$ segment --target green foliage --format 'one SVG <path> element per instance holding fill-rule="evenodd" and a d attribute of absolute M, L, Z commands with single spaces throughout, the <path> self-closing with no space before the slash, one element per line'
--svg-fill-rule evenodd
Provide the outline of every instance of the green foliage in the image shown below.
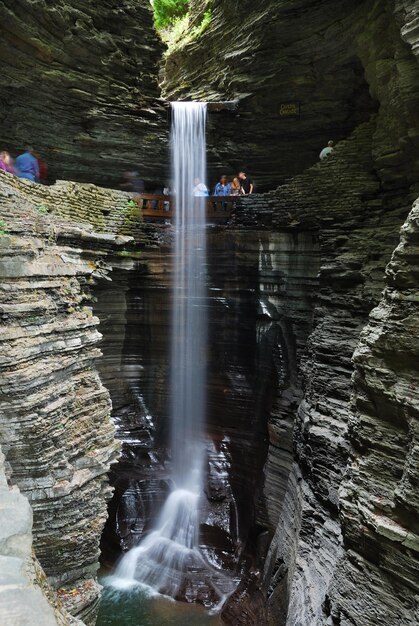
<path fill-rule="evenodd" d="M 135 259 L 137 259 L 141 257 L 141 251 L 127 250 L 122 250 L 115 253 L 119 257 L 125 257 Z"/>
<path fill-rule="evenodd" d="M 37 211 L 42 214 L 47 214 L 49 210 L 47 206 L 42 204 L 36 206 Z"/>
<path fill-rule="evenodd" d="M 212 19 L 212 10 L 208 9 L 204 13 L 200 22 L 191 22 L 189 13 L 182 18 L 176 19 L 171 26 L 161 33 L 162 38 L 168 46 L 168 55 L 175 50 L 182 48 L 189 43 L 200 38 L 210 24 Z"/>
<path fill-rule="evenodd" d="M 184 17 L 187 13 L 189 8 L 189 0 L 153 0 L 154 21 L 155 25 L 158 30 L 172 26 L 176 20 Z"/>
<path fill-rule="evenodd" d="M 7 228 L 6 223 L 2 220 L 0 220 L 0 236 L 3 236 L 7 234 Z"/>
<path fill-rule="evenodd" d="M 205 30 L 207 29 L 211 22 L 212 18 L 212 10 L 208 9 L 204 14 L 203 18 L 200 24 L 197 28 L 195 35 L 196 39 L 197 38 L 202 35 Z"/>

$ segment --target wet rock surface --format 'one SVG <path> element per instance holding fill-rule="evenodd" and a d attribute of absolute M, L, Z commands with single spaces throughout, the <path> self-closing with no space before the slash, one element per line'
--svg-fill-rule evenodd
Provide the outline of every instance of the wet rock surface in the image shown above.
<path fill-rule="evenodd" d="M 201 501 L 201 552 L 212 566 L 229 573 L 234 581 L 256 563 L 261 564 L 269 542 L 261 537 L 266 533 L 256 515 L 258 503 L 262 498 L 262 471 L 267 451 L 267 422 L 276 398 L 279 376 L 285 389 L 295 377 L 295 351 L 301 349 L 303 339 L 309 332 L 312 291 L 316 282 L 317 239 L 303 233 L 296 235 L 259 233 L 258 237 L 214 227 L 208 231 L 209 260 L 208 271 L 209 288 L 210 350 L 208 373 L 207 477 L 204 496 Z M 122 458 L 112 470 L 111 479 L 116 493 L 110 505 L 110 516 L 102 545 L 104 562 L 111 564 L 120 552 L 136 545 L 157 515 L 170 487 L 170 458 L 167 451 L 168 419 L 168 361 L 170 317 L 170 250 L 146 250 L 135 272 L 114 273 L 112 296 L 105 286 L 98 286 L 95 310 L 102 320 L 104 359 L 100 363 L 101 376 L 114 391 L 114 413 L 118 436 L 123 442 Z M 115 301 L 123 301 L 124 316 L 108 319 L 110 297 Z M 292 320 L 287 317 L 291 300 L 301 314 Z M 185 593 L 184 600 L 196 599 L 196 593 Z M 276 292 L 281 283 L 281 293 Z"/>

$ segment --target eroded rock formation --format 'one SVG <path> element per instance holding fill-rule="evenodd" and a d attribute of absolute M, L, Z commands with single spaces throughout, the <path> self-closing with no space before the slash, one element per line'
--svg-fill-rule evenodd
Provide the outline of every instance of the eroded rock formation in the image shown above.
<path fill-rule="evenodd" d="M 201 15 L 209 7 L 212 12 L 212 21 L 200 38 L 167 55 L 162 85 L 165 98 L 190 97 L 196 99 L 239 100 L 239 116 L 224 114 L 211 121 L 210 162 L 213 174 L 245 167 L 253 174 L 260 189 L 269 189 L 315 162 L 321 149 L 329 139 L 342 140 L 361 122 L 368 120 L 372 112 L 379 109 L 383 119 L 381 142 L 388 148 L 381 164 L 388 169 L 401 167 L 401 176 L 406 176 L 410 163 L 402 164 L 398 155 L 401 147 L 409 150 L 413 170 L 418 168 L 418 140 L 416 126 L 418 67 L 410 47 L 403 42 L 400 28 L 406 41 L 410 38 L 414 47 L 415 27 L 414 2 L 370 0 L 363 2 L 323 0 L 264 1 L 260 2 L 216 0 L 210 3 L 193 2 L 196 12 Z M 281 116 L 280 105 L 289 102 L 300 104 L 300 118 Z"/>
<path fill-rule="evenodd" d="M 342 624 L 351 623 L 376 624 L 386 621 L 391 624 L 415 624 L 418 618 L 417 589 L 419 565 L 418 490 L 418 412 L 419 406 L 418 387 L 419 311 L 418 295 L 419 205 L 417 201 L 402 229 L 400 242 L 386 270 L 386 287 L 379 305 L 372 311 L 354 354 L 353 411 L 349 426 L 349 439 L 353 448 L 348 471 L 341 485 L 339 497 L 346 555 L 339 563 L 330 594 L 331 616 Z M 370 602 L 378 590 L 380 599 L 379 603 Z M 362 606 L 362 617 L 357 613 Z"/>
<path fill-rule="evenodd" d="M 0 499 L 1 503 L 0 512 L 0 619 L 2 624 L 28 624 L 35 621 L 46 626 L 66 626 L 78 624 L 78 620 L 72 619 L 58 604 L 57 600 L 50 595 L 43 579 L 44 575 L 32 552 L 32 511 L 28 501 L 19 491 L 17 487 L 10 488 L 6 479 L 3 454 L 0 449 Z M 55 600 L 55 611 L 52 609 Z"/>
<path fill-rule="evenodd" d="M 373 164 L 378 151 L 376 141 L 376 118 L 369 123 L 360 126 L 347 141 L 341 143 L 330 160 L 315 166 L 275 192 L 243 204 L 235 219 L 240 223 L 279 228 L 312 229 L 319 233 L 321 262 L 319 276 L 319 289 L 314 309 L 314 326 L 299 364 L 300 380 L 304 393 L 295 424 L 294 443 L 298 466 L 290 466 L 289 481 L 282 507 L 272 508 L 268 524 L 273 527 L 279 511 L 279 522 L 269 551 L 264 574 L 270 609 L 270 623 L 274 624 L 283 610 L 283 619 L 288 625 L 324 623 L 332 615 L 329 591 L 335 584 L 345 596 L 343 576 L 336 582 L 339 560 L 345 562 L 346 535 L 337 513 L 340 507 L 339 490 L 347 467 L 351 446 L 348 425 L 352 420 L 351 399 L 352 355 L 372 307 L 378 303 L 384 282 L 384 269 L 398 240 L 398 227 L 408 214 L 410 193 L 397 185 L 391 194 L 380 182 Z M 361 584 L 362 576 L 358 582 L 361 597 L 357 607 L 358 615 L 350 616 L 354 623 L 364 624 L 362 615 L 370 612 L 383 621 L 386 609 L 377 607 L 376 593 Z M 271 455 L 281 458 L 276 437 L 271 437 Z M 412 586 L 406 581 L 403 592 L 412 600 Z M 272 475 L 268 467 L 266 483 L 269 495 Z M 277 503 L 278 490 L 270 498 Z M 415 559 L 413 555 L 409 566 L 414 567 Z"/>
<path fill-rule="evenodd" d="M 242 167 L 244 158 L 261 187 L 288 179 L 275 191 L 242 201 L 228 227 L 211 230 L 212 348 L 210 364 L 208 479 L 203 528 L 207 558 L 231 571 L 239 554 L 241 583 L 222 613 L 227 623 L 254 626 L 255 620 L 276 626 L 416 624 L 417 562 L 417 365 L 418 207 L 408 216 L 419 189 L 417 8 L 412 0 L 339 2 L 312 0 L 255 3 L 213 1 L 211 22 L 202 36 L 168 54 L 162 79 L 166 96 L 239 101 L 239 118 L 227 113 L 211 118 L 211 166 Z M 47 189 L 0 175 L 6 237 L 2 238 L 6 277 L 4 293 L 6 409 L 10 418 L 1 436 L 10 476 L 31 502 L 35 516 L 33 545 L 54 587 L 79 586 L 72 612 L 89 612 L 95 603 L 98 544 L 109 492 L 104 475 L 115 455 L 108 396 L 92 365 L 97 355 L 97 320 L 82 306 L 88 281 L 107 272 L 103 261 L 134 271 L 115 273 L 114 283 L 97 289 L 104 338 L 101 376 L 112 396 L 124 455 L 111 474 L 116 491 L 104 540 L 106 562 L 138 539 L 165 493 L 167 342 L 170 302 L 170 228 L 146 225 L 129 195 L 66 182 Z M 40 147 L 47 147 L 55 113 L 63 118 L 65 175 L 112 183 L 111 152 L 122 146 L 121 163 L 128 164 L 132 138 L 125 135 L 128 115 L 135 111 L 135 60 L 145 57 L 144 98 L 135 126 L 151 172 L 159 161 L 160 124 L 151 83 L 159 46 L 149 38 L 150 16 L 145 4 L 123 4 L 147 15 L 140 26 L 109 3 L 93 16 L 90 8 L 45 5 L 29 23 L 29 37 L 21 35 L 19 7 L 32 8 L 32 2 L 5 3 L 7 40 L 18 53 L 12 58 L 6 48 L 5 77 L 15 76 L 11 90 L 0 94 L 6 105 L 20 95 L 31 99 Z M 65 95 L 53 110 L 51 127 L 43 128 L 45 92 L 67 68 Z M 19 107 L 4 118 L 5 138 L 27 134 Z M 332 157 L 311 167 L 326 139 L 341 139 Z M 277 113 L 282 102 L 301 102 L 301 118 L 292 120 Z M 102 147 L 104 155 L 101 179 L 86 173 Z M 108 75 L 122 74 L 110 85 L 93 51 L 104 50 Z M 66 34 L 66 59 L 58 45 L 57 23 Z M 118 252 L 115 245 L 132 233 L 137 241 Z M 39 15 L 49 49 L 45 51 L 37 34 Z M 63 506 L 80 512 L 71 524 Z M 130 33 L 130 48 L 117 26 Z M 199 21 L 201 8 L 194 1 L 192 9 Z M 83 141 L 86 155 L 75 164 Z M 119 104 L 110 113 L 115 92 Z M 105 21 L 110 32 L 98 32 Z M 72 31 L 67 24 L 78 14 Z"/>
<path fill-rule="evenodd" d="M 157 81 L 157 66 L 163 48 L 154 30 L 150 3 L 146 0 L 125 0 L 121 2 L 91 3 L 82 1 L 58 2 L 23 0 L 6 2 L 0 4 L 0 57 L 2 70 L 0 80 L 0 147 L 15 153 L 31 142 L 48 164 L 51 178 L 93 182 L 116 187 L 124 170 L 135 168 L 149 181 L 164 181 L 167 128 L 165 122 L 165 112 L 161 105 Z"/>
<path fill-rule="evenodd" d="M 106 516 L 106 504 L 111 492 L 106 479 L 110 464 L 116 457 L 118 447 L 114 439 L 114 427 L 110 419 L 110 398 L 93 365 L 100 353 L 96 345 L 101 337 L 97 330 L 98 320 L 87 305 L 89 284 L 107 273 L 102 260 L 110 251 L 127 242 L 128 238 L 96 234 L 87 225 L 81 226 L 51 218 L 45 205 L 38 204 L 35 195 L 30 202 L 25 192 L 36 187 L 3 173 L 1 180 L 1 215 L 2 219 L 1 258 L 2 375 L 0 441 L 6 460 L 10 480 L 28 498 L 34 513 L 34 548 L 50 584 L 55 588 L 70 611 L 90 620 L 98 600 L 99 588 L 96 581 L 100 537 Z M 49 189 L 39 187 L 48 199 Z"/>

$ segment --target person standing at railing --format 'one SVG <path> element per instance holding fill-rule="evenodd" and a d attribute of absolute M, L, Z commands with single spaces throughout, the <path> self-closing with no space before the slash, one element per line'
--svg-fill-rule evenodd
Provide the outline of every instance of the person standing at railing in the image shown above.
<path fill-rule="evenodd" d="M 243 192 L 244 195 L 252 194 L 254 189 L 254 185 L 252 180 L 248 178 L 246 173 L 242 171 L 240 171 L 238 177 L 241 181 L 241 185 Z"/>
<path fill-rule="evenodd" d="M 215 186 L 213 194 L 215 196 L 229 196 L 230 194 L 231 185 L 228 183 L 228 179 L 227 175 L 221 175 L 220 180 Z"/>
<path fill-rule="evenodd" d="M 13 165 L 13 161 L 11 157 L 9 152 L 5 151 L 1 151 L 3 152 L 0 152 L 0 170 L 13 174 L 15 174 L 15 169 Z"/>
<path fill-rule="evenodd" d="M 194 181 L 193 195 L 196 197 L 208 196 L 209 195 L 207 186 L 198 178 L 195 178 Z"/>
<path fill-rule="evenodd" d="M 243 195 L 243 192 L 242 187 L 240 181 L 238 177 L 234 177 L 232 182 L 230 185 L 230 191 L 229 195 L 232 196 L 238 196 Z"/>
<path fill-rule="evenodd" d="M 171 194 L 170 186 L 167 183 L 163 189 L 163 195 L 166 196 L 170 196 Z M 167 200 L 165 200 L 163 204 L 164 206 L 164 208 L 167 212 L 170 208 L 170 202 Z"/>
<path fill-rule="evenodd" d="M 320 153 L 319 157 L 322 161 L 332 154 L 334 149 L 334 141 L 330 140 L 325 148 L 322 149 Z"/>

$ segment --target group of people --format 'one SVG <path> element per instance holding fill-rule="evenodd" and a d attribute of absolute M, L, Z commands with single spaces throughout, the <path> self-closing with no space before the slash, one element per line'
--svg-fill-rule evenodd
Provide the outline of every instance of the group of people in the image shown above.
<path fill-rule="evenodd" d="M 236 196 L 253 194 L 254 189 L 254 185 L 252 180 L 247 176 L 246 172 L 242 171 L 229 182 L 227 175 L 222 175 L 219 181 L 215 186 L 213 193 L 214 196 Z"/>
<path fill-rule="evenodd" d="M 230 183 L 228 176 L 224 174 L 221 176 L 219 182 L 215 185 L 212 196 L 239 196 L 252 194 L 254 190 L 254 185 L 252 180 L 247 176 L 246 172 L 242 171 L 232 179 Z M 194 182 L 193 196 L 210 196 L 209 191 L 206 185 L 199 179 L 195 177 Z"/>
<path fill-rule="evenodd" d="M 17 177 L 30 180 L 34 182 L 46 182 L 48 177 L 48 173 L 46 164 L 34 150 L 31 146 L 27 146 L 24 152 L 14 159 L 13 159 L 8 151 L 4 151 L 0 152 L 0 170 L 4 171 L 17 176 Z"/>

